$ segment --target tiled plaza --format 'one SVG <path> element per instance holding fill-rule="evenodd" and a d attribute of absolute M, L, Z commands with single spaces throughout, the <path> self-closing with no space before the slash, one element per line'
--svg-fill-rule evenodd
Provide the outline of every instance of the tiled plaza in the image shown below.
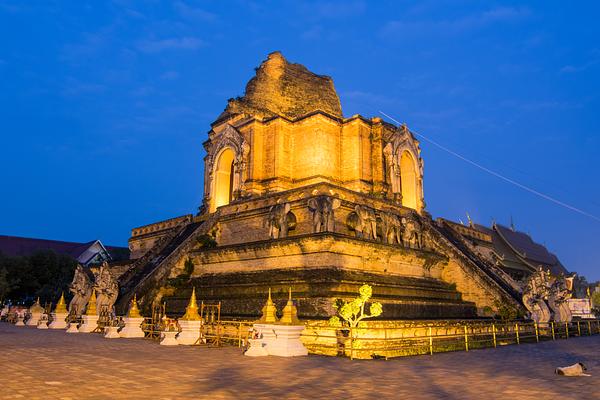
<path fill-rule="evenodd" d="M 293 359 L 244 357 L 238 348 L 163 347 L 153 341 L 141 339 L 105 339 L 97 334 L 67 334 L 62 331 L 44 331 L 0 323 L 0 399 L 217 399 L 311 399 L 386 398 L 409 399 L 441 398 L 450 399 L 600 399 L 600 336 L 585 337 L 534 344 L 506 346 L 501 348 L 385 360 L 363 361 L 315 356 Z M 569 365 L 578 361 L 586 363 L 592 376 L 570 378 L 554 375 L 554 367 Z"/>

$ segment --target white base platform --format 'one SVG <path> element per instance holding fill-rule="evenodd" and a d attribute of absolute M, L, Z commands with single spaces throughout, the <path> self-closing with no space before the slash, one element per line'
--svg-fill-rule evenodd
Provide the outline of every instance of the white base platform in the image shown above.
<path fill-rule="evenodd" d="M 41 314 L 32 314 L 25 324 L 28 326 L 37 326 L 39 321 L 41 317 Z"/>
<path fill-rule="evenodd" d="M 121 330 L 119 334 L 121 338 L 143 338 L 145 335 L 141 328 L 144 318 L 140 317 L 134 318 L 126 317 L 123 318 L 125 325 Z"/>
<path fill-rule="evenodd" d="M 37 329 L 49 329 L 48 326 L 48 322 L 50 322 L 46 319 L 40 319 L 38 322 Z"/>
<path fill-rule="evenodd" d="M 66 333 L 77 333 L 79 332 L 78 328 L 78 324 L 73 322 L 72 322 L 67 325 Z"/>
<path fill-rule="evenodd" d="M 178 320 L 178 323 L 182 331 L 175 337 L 179 345 L 190 345 L 197 344 L 201 342 L 200 337 L 200 329 L 203 321 L 189 320 Z"/>
<path fill-rule="evenodd" d="M 53 329 L 65 329 L 67 326 L 66 319 L 68 315 L 67 313 L 52 313 L 52 321 L 48 326 L 48 328 Z"/>
<path fill-rule="evenodd" d="M 174 346 L 179 345 L 178 341 L 177 341 L 176 337 L 178 333 L 177 331 L 165 331 L 161 333 L 161 336 L 160 345 L 170 346 Z"/>
<path fill-rule="evenodd" d="M 107 326 L 106 328 L 105 326 L 105 331 L 104 338 L 112 339 L 115 338 L 120 338 L 120 334 L 118 331 L 119 327 L 117 326 Z"/>
<path fill-rule="evenodd" d="M 308 356 L 308 351 L 302 343 L 300 338 L 301 334 L 304 329 L 304 325 L 287 325 L 265 324 L 254 324 L 253 329 L 259 332 L 259 338 L 250 340 L 250 347 L 244 354 L 248 356 L 261 356 L 270 355 L 283 357 Z"/>
<path fill-rule="evenodd" d="M 18 317 L 17 319 L 17 323 L 16 321 L 15 326 L 25 326 L 25 324 L 23 320 L 23 317 Z"/>
<path fill-rule="evenodd" d="M 82 318 L 83 321 L 78 330 L 79 333 L 89 333 L 93 331 L 97 328 L 97 322 L 99 318 L 97 315 L 87 316 L 89 315 L 83 315 Z"/>
<path fill-rule="evenodd" d="M 244 355 L 253 357 L 268 356 L 269 354 L 266 348 L 267 343 L 266 343 L 261 339 L 249 339 L 248 341 L 250 345 L 244 354 Z"/>

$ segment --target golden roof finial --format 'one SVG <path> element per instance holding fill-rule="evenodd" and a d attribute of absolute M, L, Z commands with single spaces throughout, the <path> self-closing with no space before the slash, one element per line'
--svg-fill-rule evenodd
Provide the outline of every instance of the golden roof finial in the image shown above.
<path fill-rule="evenodd" d="M 197 320 L 201 320 L 201 318 L 198 312 L 198 308 L 195 291 L 195 287 L 193 287 L 193 289 L 188 306 L 186 307 L 186 311 L 183 317 L 180 318 L 183 320 L 191 320 L 195 321 Z"/>
<path fill-rule="evenodd" d="M 132 318 L 141 318 L 142 316 L 139 311 L 139 309 L 137 303 L 137 298 L 135 293 L 134 296 L 131 302 L 131 304 L 128 312 L 127 317 Z"/>
<path fill-rule="evenodd" d="M 58 314 L 59 313 L 67 313 L 67 310 L 65 301 L 64 296 L 64 292 L 61 292 L 61 296 L 55 308 L 54 312 Z"/>
<path fill-rule="evenodd" d="M 91 316 L 91 315 L 95 315 L 97 314 L 96 305 L 96 296 L 95 289 L 93 289 L 93 291 L 87 305 L 86 315 Z"/>
<path fill-rule="evenodd" d="M 43 313 L 44 311 L 44 309 L 40 304 L 39 296 L 36 300 L 36 302 L 29 308 L 30 313 Z"/>
<path fill-rule="evenodd" d="M 279 323 L 290 325 L 297 325 L 301 324 L 297 316 L 297 309 L 292 300 L 292 291 L 290 286 L 289 291 L 289 296 L 288 301 L 286 305 L 283 310 L 283 315 Z"/>
<path fill-rule="evenodd" d="M 271 289 L 269 288 L 268 299 L 265 305 L 262 309 L 262 315 L 258 322 L 267 323 L 275 323 L 278 321 L 277 314 L 277 309 L 275 305 L 272 300 L 271 293 Z"/>

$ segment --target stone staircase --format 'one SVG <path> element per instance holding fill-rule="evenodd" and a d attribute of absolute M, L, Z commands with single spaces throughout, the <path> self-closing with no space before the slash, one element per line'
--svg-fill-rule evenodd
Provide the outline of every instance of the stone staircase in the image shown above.
<path fill-rule="evenodd" d="M 475 278 L 486 281 L 490 288 L 497 288 L 496 295 L 505 301 L 517 307 L 522 308 L 521 293 L 518 291 L 516 283 L 507 275 L 502 273 L 486 260 L 479 256 L 472 250 L 442 221 L 429 223 L 429 233 L 436 239 L 436 243 L 444 253 L 449 254 L 460 260 L 467 273 Z"/>
<path fill-rule="evenodd" d="M 185 220 L 171 230 L 157 241 L 152 248 L 147 251 L 143 256 L 135 260 L 123 274 L 119 278 L 120 291 L 131 289 L 127 286 L 133 281 L 135 276 L 138 275 L 141 269 L 155 259 L 164 248 L 177 236 L 181 233 L 186 226 L 190 224 L 190 221 Z"/>
<path fill-rule="evenodd" d="M 491 260 L 487 258 L 483 255 L 470 243 L 463 237 L 455 232 L 456 231 L 450 230 L 456 240 L 463 246 L 467 248 L 465 250 L 473 254 L 473 258 L 484 264 L 488 269 L 490 271 L 500 279 L 504 283 L 508 285 L 515 293 L 520 299 L 523 288 L 521 283 L 520 283 L 514 279 L 500 268 L 494 264 Z"/>
<path fill-rule="evenodd" d="M 197 244 L 197 238 L 208 233 L 219 219 L 219 212 L 214 212 L 206 221 L 196 222 L 185 222 L 176 228 L 168 235 L 164 237 L 147 253 L 133 264 L 120 280 L 120 295 L 115 306 L 118 313 L 122 314 L 126 312 L 133 295 L 136 294 L 139 302 L 142 307 L 152 302 L 154 293 L 164 284 L 172 269 L 179 260 Z"/>

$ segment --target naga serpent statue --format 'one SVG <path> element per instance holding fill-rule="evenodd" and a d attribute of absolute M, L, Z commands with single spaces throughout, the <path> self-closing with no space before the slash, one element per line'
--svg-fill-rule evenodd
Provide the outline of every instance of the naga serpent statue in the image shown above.
<path fill-rule="evenodd" d="M 523 303 L 529 312 L 531 317 L 538 325 L 547 325 L 551 318 L 551 312 L 546 302 L 549 293 L 550 283 L 549 273 L 548 275 L 540 266 L 537 271 L 530 276 L 526 283 L 522 296 Z"/>
<path fill-rule="evenodd" d="M 572 297 L 572 293 L 574 276 L 572 277 L 565 277 L 563 274 L 554 279 L 550 286 L 548 298 L 548 304 L 553 313 L 553 320 L 558 323 L 566 323 L 571 322 L 572 318 L 571 310 L 569 309 L 567 300 Z"/>

